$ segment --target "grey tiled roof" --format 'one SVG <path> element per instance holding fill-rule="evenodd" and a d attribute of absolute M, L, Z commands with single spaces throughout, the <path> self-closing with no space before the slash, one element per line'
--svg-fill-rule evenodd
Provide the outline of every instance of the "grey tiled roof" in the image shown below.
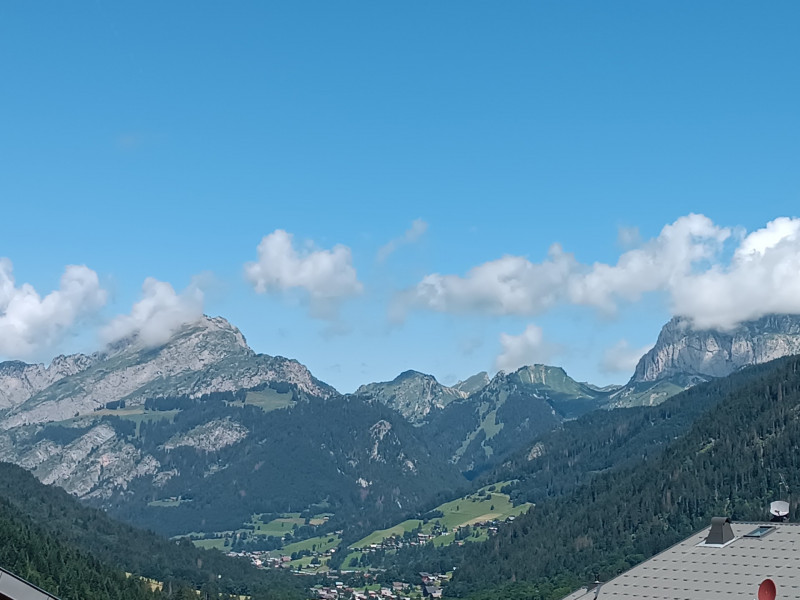
<path fill-rule="evenodd" d="M 4 569 L 0 568 L 0 597 L 6 597 L 12 600 L 57 600 L 57 598 L 36 587 Z"/>
<path fill-rule="evenodd" d="M 752 600 L 756 598 L 760 583 L 767 578 L 772 579 L 777 586 L 777 599 L 800 598 L 800 524 L 736 522 L 731 525 L 736 538 L 725 546 L 707 547 L 703 545 L 710 527 L 700 531 L 672 547 L 601 585 L 596 598 L 600 600 L 640 598 L 650 600 Z M 593 600 L 596 591 L 582 588 L 562 600 Z M 761 538 L 750 538 L 744 536 L 759 526 L 774 526 L 775 530 Z"/>

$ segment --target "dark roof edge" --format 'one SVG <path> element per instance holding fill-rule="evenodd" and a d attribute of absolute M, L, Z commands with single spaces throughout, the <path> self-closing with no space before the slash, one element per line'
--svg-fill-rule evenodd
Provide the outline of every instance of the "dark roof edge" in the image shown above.
<path fill-rule="evenodd" d="M 12 578 L 35 591 L 39 592 L 49 598 L 53 600 L 59 600 L 57 597 L 44 590 L 20 577 L 13 573 L 1 567 L 0 568 L 0 581 L 4 575 Z M 2 592 L 2 587 L 0 584 L 0 592 Z"/>

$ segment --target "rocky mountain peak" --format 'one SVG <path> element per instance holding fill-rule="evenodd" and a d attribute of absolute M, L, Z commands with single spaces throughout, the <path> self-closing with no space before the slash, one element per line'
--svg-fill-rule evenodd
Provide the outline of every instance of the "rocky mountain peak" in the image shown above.
<path fill-rule="evenodd" d="M 199 319 L 183 325 L 171 335 L 169 339 L 159 346 L 153 346 L 145 343 L 136 335 L 126 337 L 111 344 L 98 355 L 105 359 L 121 355 L 129 355 L 143 352 L 168 351 L 187 346 L 206 350 L 211 349 L 216 353 L 222 352 L 253 353 L 240 330 L 221 317 L 209 317 L 205 315 Z"/>
<path fill-rule="evenodd" d="M 487 372 L 483 371 L 457 383 L 453 388 L 468 395 L 478 392 L 489 384 L 490 378 Z"/>
<path fill-rule="evenodd" d="M 536 364 L 522 367 L 513 372 L 507 373 L 500 370 L 486 387 L 485 392 L 494 393 L 502 387 L 520 387 L 531 388 L 549 396 L 555 394 L 577 398 L 593 398 L 597 396 L 599 391 L 586 384 L 575 381 L 567 374 L 563 368 L 541 364 Z"/>
<path fill-rule="evenodd" d="M 765 362 L 784 356 L 800 352 L 800 315 L 770 315 L 757 320 L 746 322 L 729 331 L 693 329 L 686 320 L 678 317 L 671 319 L 663 328 L 654 347 L 639 360 L 631 382 L 652 382 L 669 378 L 682 378 L 688 384 L 713 378 L 726 376 L 742 367 Z"/>
<path fill-rule="evenodd" d="M 448 387 L 439 383 L 434 376 L 411 370 L 407 370 L 388 382 L 379 382 L 362 385 L 356 390 L 355 395 L 361 396 L 373 401 L 377 401 L 392 407 L 413 423 L 421 423 L 432 409 L 440 409 L 454 400 L 465 398 L 468 394 L 455 388 Z"/>
<path fill-rule="evenodd" d="M 113 402 L 123 400 L 131 406 L 143 404 L 147 398 L 170 396 L 186 396 L 194 398 L 215 392 L 227 392 L 253 388 L 268 382 L 284 382 L 295 386 L 300 391 L 316 397 L 328 397 L 336 391 L 315 379 L 302 364 L 288 359 L 255 354 L 247 345 L 244 337 L 238 329 L 221 317 L 204 317 L 183 326 L 165 343 L 156 347 L 149 347 L 134 338 L 119 342 L 111 348 L 90 357 L 77 358 L 63 357 L 54 362 L 58 370 L 59 385 L 51 385 L 56 379 L 39 376 L 35 385 L 26 383 L 32 376 L 16 374 L 0 381 L 6 389 L 15 390 L 13 401 L 7 400 L 0 408 L 11 408 L 0 421 L 0 428 L 7 429 L 27 424 L 57 421 L 94 412 Z"/>
<path fill-rule="evenodd" d="M 756 320 L 745 322 L 730 330 L 695 330 L 686 319 L 674 317 L 662 329 L 654 347 L 641 358 L 630 381 L 622 388 L 612 393 L 608 404 L 609 408 L 657 404 L 691 386 L 719 377 L 724 377 L 742 368 L 800 352 L 800 315 L 769 315 Z"/>

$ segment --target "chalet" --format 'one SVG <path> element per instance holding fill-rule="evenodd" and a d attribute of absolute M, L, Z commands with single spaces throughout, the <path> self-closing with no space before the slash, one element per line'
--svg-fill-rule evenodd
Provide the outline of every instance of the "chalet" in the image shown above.
<path fill-rule="evenodd" d="M 442 598 L 442 588 L 432 585 L 426 585 L 422 587 L 424 597 L 437 598 Z"/>
<path fill-rule="evenodd" d="M 800 524 L 779 522 L 732 522 L 726 517 L 714 517 L 710 526 L 685 539 L 668 549 L 604 583 L 598 581 L 567 596 L 562 600 L 609 600 L 619 598 L 646 598 L 650 600 L 728 600 L 732 598 L 752 599 L 799 598 L 800 570 L 797 563 L 800 558 Z"/>

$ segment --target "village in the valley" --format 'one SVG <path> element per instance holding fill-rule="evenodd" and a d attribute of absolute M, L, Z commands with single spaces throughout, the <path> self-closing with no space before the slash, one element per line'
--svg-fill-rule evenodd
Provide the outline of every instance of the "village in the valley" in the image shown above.
<path fill-rule="evenodd" d="M 508 502 L 507 496 L 487 492 L 486 496 L 468 497 L 439 507 L 448 511 L 436 510 L 436 520 L 407 521 L 389 529 L 374 532 L 346 549 L 347 555 L 340 563 L 340 569 L 331 569 L 329 563 L 336 553 L 343 550 L 333 545 L 341 540 L 342 531 L 332 532 L 332 537 L 322 536 L 287 545 L 283 550 L 255 550 L 229 551 L 228 556 L 247 558 L 258 568 L 285 569 L 297 575 L 322 575 L 331 583 L 316 585 L 309 590 L 312 597 L 324 600 L 413 600 L 419 598 L 438 598 L 442 596 L 442 585 L 453 573 L 436 573 L 420 572 L 414 581 L 381 581 L 383 568 L 374 566 L 370 556 L 385 553 L 393 553 L 405 548 L 430 544 L 441 546 L 452 544 L 461 545 L 473 541 L 485 540 L 496 532 L 500 523 L 513 521 L 516 515 L 507 512 L 519 513 L 528 507 L 514 507 L 503 505 L 504 519 L 477 520 L 472 515 L 488 508 L 494 509 L 503 501 Z M 454 513 L 461 513 L 461 523 L 452 527 Z M 489 501 L 487 508 L 481 505 Z"/>

